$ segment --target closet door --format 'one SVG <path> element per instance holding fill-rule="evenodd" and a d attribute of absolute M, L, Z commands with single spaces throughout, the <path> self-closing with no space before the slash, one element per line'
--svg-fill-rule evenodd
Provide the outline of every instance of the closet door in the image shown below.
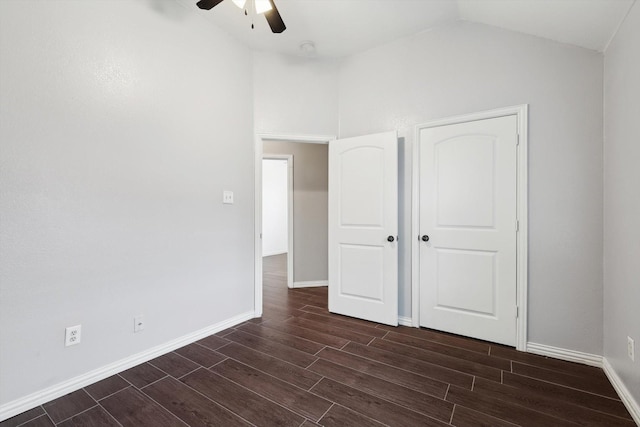
<path fill-rule="evenodd" d="M 422 129 L 419 134 L 420 160 L 420 325 L 431 328 L 513 346 L 516 341 L 516 222 L 517 122 L 516 115 Z"/>

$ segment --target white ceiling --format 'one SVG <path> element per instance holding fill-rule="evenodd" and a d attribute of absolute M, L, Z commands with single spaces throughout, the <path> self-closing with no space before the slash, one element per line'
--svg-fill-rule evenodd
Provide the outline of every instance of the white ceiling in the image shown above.
<path fill-rule="evenodd" d="M 301 42 L 308 40 L 314 41 L 318 57 L 339 57 L 357 53 L 389 41 L 417 33 L 439 25 L 462 20 L 486 24 L 600 51 L 605 49 L 635 0 L 274 0 L 288 28 L 283 34 L 272 34 L 263 16 L 257 16 L 254 21 L 255 29 L 251 29 L 251 18 L 246 16 L 229 0 L 224 1 L 210 11 L 201 11 L 195 6 L 196 0 L 176 0 L 194 10 L 253 49 L 298 55 Z"/>
<path fill-rule="evenodd" d="M 635 0 L 475 0 L 458 0 L 460 19 L 492 25 L 565 43 L 571 44 L 598 51 L 604 51 Z"/>

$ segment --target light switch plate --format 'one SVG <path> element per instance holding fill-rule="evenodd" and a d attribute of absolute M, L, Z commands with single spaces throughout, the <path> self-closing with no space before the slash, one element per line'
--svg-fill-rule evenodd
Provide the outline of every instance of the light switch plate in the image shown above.
<path fill-rule="evenodd" d="M 140 332 L 140 331 L 144 330 L 144 317 L 143 315 L 139 315 L 134 317 L 134 333 Z"/>
<path fill-rule="evenodd" d="M 224 190 L 223 193 L 223 204 L 233 204 L 234 202 L 234 196 L 233 191 Z"/>

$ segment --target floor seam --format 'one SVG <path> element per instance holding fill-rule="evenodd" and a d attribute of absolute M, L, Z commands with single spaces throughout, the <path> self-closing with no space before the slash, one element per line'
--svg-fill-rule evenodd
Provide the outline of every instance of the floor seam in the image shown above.
<path fill-rule="evenodd" d="M 113 420 L 117 423 L 118 426 L 123 427 L 121 423 L 108 411 L 98 402 L 98 406 Z"/>
<path fill-rule="evenodd" d="M 54 425 L 56 425 L 60 424 L 77 416 L 89 411 L 90 410 L 100 405 L 98 403 L 96 400 L 95 404 L 90 407 L 68 417 L 56 423 L 54 421 Z"/>

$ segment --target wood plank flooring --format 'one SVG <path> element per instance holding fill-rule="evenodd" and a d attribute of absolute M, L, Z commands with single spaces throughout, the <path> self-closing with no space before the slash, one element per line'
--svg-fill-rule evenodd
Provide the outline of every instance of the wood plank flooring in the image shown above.
<path fill-rule="evenodd" d="M 223 426 L 441 426 L 635 426 L 633 421 L 601 369 L 519 352 L 511 348 L 434 331 L 403 327 L 396 328 L 327 313 L 327 288 L 287 289 L 285 256 L 265 257 L 264 270 L 264 315 L 204 339 L 2 422 L 0 426 Z"/>

